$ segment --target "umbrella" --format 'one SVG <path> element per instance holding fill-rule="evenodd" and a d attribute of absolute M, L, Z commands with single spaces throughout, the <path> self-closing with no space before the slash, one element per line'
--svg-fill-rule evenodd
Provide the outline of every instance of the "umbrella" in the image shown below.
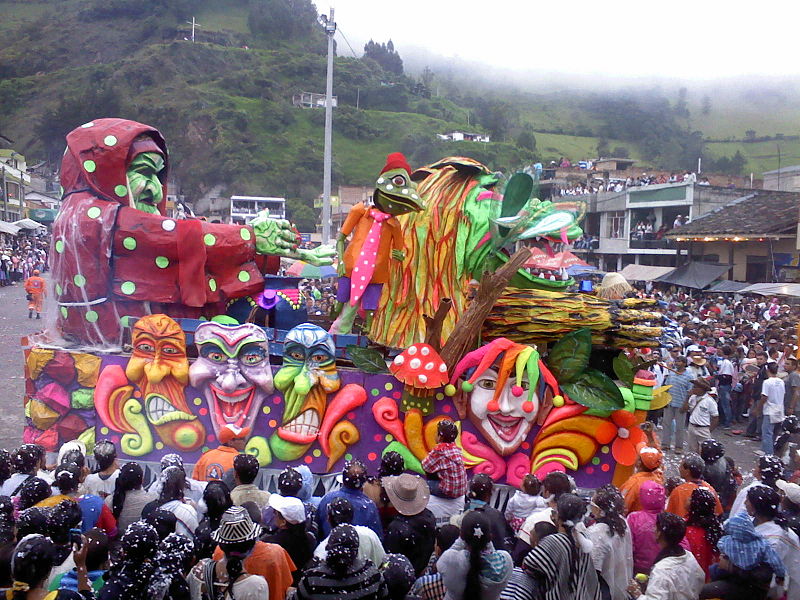
<path fill-rule="evenodd" d="M 332 266 L 317 266 L 298 260 L 291 265 L 286 271 L 286 275 L 295 277 L 308 278 L 329 278 L 337 276 L 337 269 Z"/>
<path fill-rule="evenodd" d="M 13 224 L 22 229 L 35 230 L 41 228 L 46 228 L 46 226 L 32 219 L 28 218 L 24 218 L 13 223 Z"/>

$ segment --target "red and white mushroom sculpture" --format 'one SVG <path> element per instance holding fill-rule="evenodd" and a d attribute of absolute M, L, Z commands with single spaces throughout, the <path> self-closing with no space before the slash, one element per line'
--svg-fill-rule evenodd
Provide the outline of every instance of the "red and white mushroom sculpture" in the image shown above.
<path fill-rule="evenodd" d="M 447 384 L 449 379 L 445 362 L 431 345 L 423 343 L 418 343 L 412 345 L 398 355 L 390 365 L 390 371 L 405 386 L 401 405 L 403 410 L 420 409 L 423 415 L 430 415 L 433 411 L 433 403 L 432 398 L 435 390 Z"/>

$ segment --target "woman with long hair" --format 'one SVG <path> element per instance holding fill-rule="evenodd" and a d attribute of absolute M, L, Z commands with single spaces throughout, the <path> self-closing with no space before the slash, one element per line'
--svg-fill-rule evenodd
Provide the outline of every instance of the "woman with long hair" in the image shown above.
<path fill-rule="evenodd" d="M 523 560 L 522 567 L 523 571 L 536 580 L 540 589 L 544 590 L 543 600 L 601 600 L 597 574 L 591 556 L 591 543 L 583 532 L 582 521 L 586 512 L 586 502 L 581 498 L 569 492 L 560 496 L 557 502 L 554 519 L 558 532 L 547 536 L 534 547 Z"/>
<path fill-rule="evenodd" d="M 17 513 L 21 512 L 31 507 L 48 498 L 52 495 L 52 488 L 46 481 L 38 477 L 34 477 L 27 480 L 23 483 L 18 496 L 13 499 Z"/>
<path fill-rule="evenodd" d="M 480 511 L 471 511 L 465 514 L 461 522 L 460 537 L 451 547 L 441 555 L 436 564 L 437 571 L 441 574 L 446 590 L 445 600 L 496 600 L 509 580 L 514 566 L 509 552 L 495 549 L 492 540 L 492 528 L 488 516 Z"/>
<path fill-rule="evenodd" d="M 105 583 L 98 596 L 98 600 L 149 600 L 149 587 L 152 581 L 157 566 L 155 560 L 159 543 L 159 538 L 155 528 L 141 520 L 131 524 L 121 539 L 120 544 L 121 557 L 110 567 L 105 576 Z"/>
<path fill-rule="evenodd" d="M 370 560 L 363 560 L 358 557 L 359 537 L 354 527 L 348 524 L 341 524 L 333 528 L 328 539 L 325 559 L 314 563 L 305 571 L 297 587 L 296 600 L 321 600 L 338 596 L 345 597 L 349 600 L 384 600 L 387 595 L 386 586 L 379 571 Z"/>
<path fill-rule="evenodd" d="M 56 552 L 52 541 L 43 535 L 33 534 L 25 537 L 18 543 L 11 556 L 11 572 L 13 580 L 11 589 L 6 592 L 5 596 L 6 600 L 41 600 L 45 598 L 49 600 L 81 600 L 85 598 L 92 598 L 90 585 L 87 574 L 85 561 L 86 549 L 76 551 L 74 561 L 77 566 L 78 586 L 78 592 L 67 590 L 59 590 L 53 593 L 48 593 L 47 588 L 48 577 L 55 561 Z"/>
<path fill-rule="evenodd" d="M 225 511 L 219 527 L 212 535 L 213 540 L 218 543 L 224 554 L 223 558 L 218 561 L 208 558 L 202 560 L 194 567 L 188 579 L 192 600 L 263 600 L 269 597 L 269 586 L 263 577 L 247 573 L 244 566 L 244 560 L 252 553 L 261 530 L 260 526 L 254 522 L 245 508 L 234 506 Z"/>
<path fill-rule="evenodd" d="M 133 462 L 124 463 L 116 473 L 113 493 L 105 498 L 105 505 L 110 509 L 117 522 L 117 527 L 120 534 L 124 534 L 130 525 L 141 518 L 144 506 L 156 498 L 143 489 L 144 474 L 141 466 Z"/>
<path fill-rule="evenodd" d="M 656 535 L 661 549 L 656 559 L 647 584 L 647 590 L 644 594 L 639 584 L 634 578 L 630 580 L 627 590 L 633 600 L 658 600 L 664 598 L 679 600 L 697 599 L 704 582 L 704 574 L 691 552 L 687 552 L 680 544 L 685 534 L 686 524 L 680 516 L 666 512 L 661 512 L 656 521 Z"/>
<path fill-rule="evenodd" d="M 719 554 L 717 544 L 723 533 L 722 521 L 715 513 L 715 500 L 713 495 L 709 490 L 702 488 L 697 488 L 692 493 L 689 506 L 689 512 L 686 522 L 687 527 L 685 537 L 689 544 L 690 550 L 706 575 L 706 582 L 710 581 L 709 567 L 718 560 Z"/>
<path fill-rule="evenodd" d="M 201 509 L 205 507 L 205 513 L 195 532 L 197 546 L 196 557 L 201 558 L 211 558 L 217 543 L 211 538 L 212 534 L 219 526 L 223 515 L 233 504 L 228 487 L 223 481 L 213 480 L 206 485 L 201 502 Z"/>
<path fill-rule="evenodd" d="M 145 516 L 157 508 L 171 512 L 177 517 L 176 533 L 192 538 L 199 524 L 196 510 L 190 501 L 185 500 L 184 495 L 186 487 L 186 476 L 184 471 L 180 468 L 172 466 L 163 470 L 159 478 L 162 484 L 158 498 L 147 506 L 153 508 L 149 512 L 146 507 L 142 512 Z"/>
<path fill-rule="evenodd" d="M 608 484 L 598 489 L 591 500 L 590 508 L 594 523 L 587 528 L 587 535 L 593 544 L 591 556 L 599 577 L 599 582 L 604 595 L 613 600 L 626 600 L 626 588 L 633 569 L 633 555 L 631 534 L 623 514 L 625 505 L 623 497 L 615 486 Z"/>

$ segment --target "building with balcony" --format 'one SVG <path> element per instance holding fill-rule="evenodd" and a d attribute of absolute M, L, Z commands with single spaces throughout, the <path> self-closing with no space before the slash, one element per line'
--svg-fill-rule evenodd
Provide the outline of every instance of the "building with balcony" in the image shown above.
<path fill-rule="evenodd" d="M 295 107 L 304 108 L 325 108 L 326 94 L 307 92 L 302 92 L 292 97 L 292 102 Z M 336 96 L 331 96 L 331 105 L 333 108 L 337 107 L 338 101 Z"/>
<path fill-rule="evenodd" d="M 0 149 L 0 220 L 11 222 L 21 219 L 25 216 L 25 200 L 26 188 L 30 189 L 31 179 L 24 156 L 11 149 Z"/>
<path fill-rule="evenodd" d="M 685 258 L 685 248 L 681 249 L 668 232 L 713 210 L 756 191 L 751 189 L 734 189 L 697 184 L 692 181 L 678 183 L 630 187 L 618 192 L 602 192 L 574 198 L 586 200 L 588 207 L 588 212 L 583 225 L 586 237 L 575 245 L 574 251 L 591 264 L 608 271 L 619 271 L 629 264 L 674 267 L 680 264 L 680 251 Z"/>
<path fill-rule="evenodd" d="M 232 223 L 243 224 L 248 224 L 262 211 L 266 209 L 269 210 L 269 217 L 275 219 L 286 219 L 285 205 L 286 199 L 281 197 L 230 196 L 230 218 Z"/>

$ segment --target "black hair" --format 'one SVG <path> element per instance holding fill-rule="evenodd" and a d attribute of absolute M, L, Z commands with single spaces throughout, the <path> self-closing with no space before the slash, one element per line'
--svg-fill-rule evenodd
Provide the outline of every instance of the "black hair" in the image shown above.
<path fill-rule="evenodd" d="M 182 500 L 184 496 L 184 492 L 186 480 L 186 476 L 184 471 L 177 467 L 169 467 L 162 472 L 163 480 L 162 488 L 158 500 L 159 507 L 160 506 L 174 500 Z"/>
<path fill-rule="evenodd" d="M 233 588 L 237 580 L 245 571 L 243 562 L 254 546 L 255 546 L 257 539 L 229 544 L 223 543 L 218 544 L 226 556 L 226 571 L 228 578 L 228 585 L 226 591 L 222 596 L 224 598 L 230 598 L 230 600 L 235 600 Z"/>
<path fill-rule="evenodd" d="M 7 588 L 11 588 L 13 581 L 11 574 L 11 561 L 15 548 L 15 544 L 12 539 L 0 545 L 0 587 Z"/>
<path fill-rule="evenodd" d="M 19 503 L 18 510 L 21 511 L 31 507 L 52 495 L 52 490 L 50 485 L 44 480 L 38 477 L 34 477 L 25 481 L 22 485 L 19 492 Z"/>
<path fill-rule="evenodd" d="M 656 525 L 657 531 L 661 533 L 663 539 L 668 547 L 674 547 L 678 546 L 685 535 L 686 529 L 686 523 L 680 516 L 667 512 L 662 512 L 657 516 Z"/>
<path fill-rule="evenodd" d="M 527 473 L 523 479 L 521 485 L 521 490 L 525 493 L 529 495 L 534 496 L 539 494 L 541 490 L 541 482 L 533 473 Z"/>
<path fill-rule="evenodd" d="M 96 527 L 84 533 L 88 547 L 86 558 L 86 566 L 88 571 L 99 570 L 103 567 L 108 560 L 109 554 L 109 539 L 107 534 L 101 529 Z"/>
<path fill-rule="evenodd" d="M 136 463 L 129 462 L 122 465 L 118 473 L 112 498 L 112 512 L 115 518 L 118 519 L 123 509 L 126 496 L 128 492 L 138 489 L 142 486 L 144 475 L 142 467 Z"/>
<path fill-rule="evenodd" d="M 38 468 L 40 461 L 40 457 L 39 448 L 33 444 L 24 444 L 12 451 L 11 458 L 11 464 L 15 472 L 23 474 L 33 474 Z"/>
<path fill-rule="evenodd" d="M 395 451 L 388 451 L 383 454 L 378 472 L 378 477 L 391 476 L 396 476 L 402 474 L 405 469 L 405 460 L 402 455 Z"/>
<path fill-rule="evenodd" d="M 778 372 L 778 364 L 775 362 L 769 362 L 771 363 L 767 363 L 767 371 L 772 375 L 776 375 Z"/>
<path fill-rule="evenodd" d="M 100 440 L 95 446 L 93 452 L 94 457 L 97 464 L 97 472 L 103 471 L 111 466 L 117 458 L 116 447 L 114 443 L 109 440 Z"/>
<path fill-rule="evenodd" d="M 624 500 L 618 489 L 610 483 L 599 488 L 593 498 L 593 502 L 605 513 L 597 518 L 597 522 L 606 524 L 609 528 L 609 534 L 612 538 L 614 534 L 623 537 L 627 529 L 626 521 L 622 515 L 624 512 Z"/>
<path fill-rule="evenodd" d="M 254 455 L 241 453 L 234 458 L 233 465 L 234 470 L 240 482 L 245 485 L 252 484 L 258 474 L 260 467 L 258 460 Z"/>
<path fill-rule="evenodd" d="M 443 443 L 454 443 L 458 435 L 458 429 L 454 422 L 450 419 L 442 419 L 437 426 L 437 433 Z"/>
<path fill-rule="evenodd" d="M 56 552 L 52 541 L 41 535 L 33 535 L 20 541 L 13 552 L 11 562 L 11 573 L 14 581 L 22 582 L 33 588 L 41 586 L 49 575 L 52 568 L 56 562 Z M 17 590 L 12 593 L 13 600 L 26 600 L 28 591 Z"/>
<path fill-rule="evenodd" d="M 14 516 L 15 512 L 15 508 L 11 498 L 8 496 L 0 496 L 0 545 L 11 543 L 14 539 L 14 532 L 15 520 Z"/>
<path fill-rule="evenodd" d="M 54 475 L 54 481 L 53 486 L 59 489 L 62 494 L 67 495 L 76 492 L 80 486 L 81 470 L 75 463 L 63 463 L 56 468 Z"/>
<path fill-rule="evenodd" d="M 557 533 L 557 528 L 551 522 L 547 521 L 542 521 L 535 524 L 533 530 L 538 543 L 543 539 L 549 535 Z"/>
<path fill-rule="evenodd" d="M 785 528 L 785 521 L 779 518 L 780 514 L 779 508 L 781 502 L 781 498 L 777 491 L 768 486 L 757 485 L 750 488 L 747 493 L 747 498 L 757 515 L 768 520 L 773 520 Z"/>
<path fill-rule="evenodd" d="M 327 505 L 327 516 L 332 528 L 338 525 L 352 523 L 354 516 L 354 509 L 352 504 L 347 498 L 341 497 L 336 497 Z"/>
<path fill-rule="evenodd" d="M 5 449 L 0 449 L 0 485 L 10 478 L 12 473 L 11 454 Z"/>
<path fill-rule="evenodd" d="M 475 499 L 487 502 L 490 500 L 493 489 L 493 482 L 489 475 L 482 473 L 476 473 L 470 482 L 468 494 L 468 499 Z"/>
<path fill-rule="evenodd" d="M 571 483 L 568 476 L 564 473 L 559 471 L 552 471 L 546 475 L 542 481 L 542 487 L 552 494 L 556 500 L 563 494 L 571 492 Z"/>
<path fill-rule="evenodd" d="M 155 530 L 159 539 L 163 540 L 170 534 L 175 532 L 177 524 L 177 518 L 175 514 L 169 511 L 161 509 L 156 509 L 144 518 L 144 522 L 152 526 Z"/>
<path fill-rule="evenodd" d="M 760 456 L 758 465 L 760 477 L 760 481 L 765 485 L 774 489 L 776 486 L 776 481 L 782 477 L 783 473 L 784 465 L 779 457 L 771 455 Z"/>
<path fill-rule="evenodd" d="M 689 510 L 686 522 L 687 526 L 695 526 L 704 530 L 704 535 L 712 549 L 716 549 L 718 541 L 723 534 L 723 528 L 721 519 L 715 514 L 716 498 L 710 490 L 699 487 L 692 492 L 689 504 Z"/>
<path fill-rule="evenodd" d="M 455 541 L 460 537 L 460 530 L 456 525 L 446 524 L 439 527 L 436 532 L 436 541 L 441 552 L 443 552 L 451 547 Z"/>
<path fill-rule="evenodd" d="M 17 529 L 17 536 L 19 540 L 27 535 L 32 534 L 40 533 L 47 530 L 47 512 L 40 508 L 36 507 L 32 507 L 20 513 L 16 523 Z"/>
<path fill-rule="evenodd" d="M 224 482 L 217 480 L 208 481 L 202 497 L 206 507 L 206 515 L 209 519 L 212 531 L 218 529 L 221 518 L 225 511 L 233 505 L 228 487 Z"/>
<path fill-rule="evenodd" d="M 245 509 L 248 513 L 250 517 L 253 522 L 259 525 L 261 524 L 262 518 L 261 510 L 257 504 L 253 501 L 246 501 L 241 504 L 241 507 Z M 299 524 L 301 529 L 305 530 L 306 525 L 305 520 Z"/>
<path fill-rule="evenodd" d="M 681 464 L 681 467 L 689 472 L 690 476 L 694 479 L 698 479 L 702 477 L 705 466 L 705 463 L 699 455 L 694 453 L 691 453 L 685 456 Z"/>
<path fill-rule="evenodd" d="M 483 511 L 469 511 L 463 517 L 460 529 L 460 536 L 469 549 L 469 569 L 466 575 L 466 585 L 463 600 L 481 600 L 481 594 L 480 573 L 481 569 L 481 553 L 491 540 L 491 526 L 488 518 Z"/>
<path fill-rule="evenodd" d="M 299 493 L 302 488 L 303 483 L 302 476 L 298 470 L 288 467 L 279 474 L 277 487 L 281 495 L 285 497 L 296 497 L 296 494 Z"/>

